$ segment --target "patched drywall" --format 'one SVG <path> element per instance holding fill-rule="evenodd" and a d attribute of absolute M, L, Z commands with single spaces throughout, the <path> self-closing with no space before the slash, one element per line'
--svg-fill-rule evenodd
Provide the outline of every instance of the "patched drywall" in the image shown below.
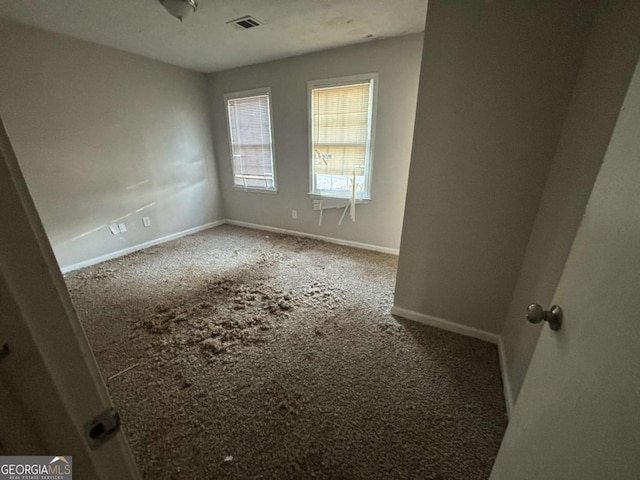
<path fill-rule="evenodd" d="M 525 321 L 523 313 L 529 303 L 536 302 L 549 308 L 610 138 L 640 51 L 640 3 L 626 0 L 603 0 L 600 4 L 587 47 L 569 111 L 545 188 L 501 336 L 506 370 L 503 374 L 509 398 L 515 403 L 540 332 L 540 326 L 532 325 Z"/>
<path fill-rule="evenodd" d="M 63 267 L 98 257 L 224 218 L 213 152 L 207 85 L 203 75 L 104 47 L 0 20 L 0 112 L 59 263 Z M 107 225 L 124 223 L 128 231 L 113 236 Z M 141 218 L 150 216 L 152 226 L 144 228 Z"/>
<path fill-rule="evenodd" d="M 367 244 L 396 250 L 399 246 L 414 123 L 422 42 L 422 33 L 406 36 L 333 50 L 214 74 L 210 76 L 210 83 L 214 124 L 214 140 L 220 171 L 220 182 L 228 219 Z M 342 211 L 337 209 L 324 210 L 321 227 L 319 223 L 319 212 L 313 210 L 313 201 L 307 194 L 309 190 L 309 160 L 307 81 L 317 80 L 378 71 L 377 119 L 372 179 L 372 203 L 357 205 L 355 224 L 347 217 L 341 225 L 337 225 Z M 279 191 L 277 195 L 239 191 L 233 188 L 228 135 L 225 115 L 224 94 L 270 86 L 271 94 L 276 167 Z M 292 218 L 292 209 L 297 210 L 297 218 Z"/>
<path fill-rule="evenodd" d="M 569 103 L 592 17 L 593 2 L 566 0 L 554 2 L 531 2 L 527 0 L 431 0 L 428 9 L 416 121 L 395 299 L 396 307 L 423 315 L 447 320 L 486 332 L 497 333 L 501 330 Z"/>

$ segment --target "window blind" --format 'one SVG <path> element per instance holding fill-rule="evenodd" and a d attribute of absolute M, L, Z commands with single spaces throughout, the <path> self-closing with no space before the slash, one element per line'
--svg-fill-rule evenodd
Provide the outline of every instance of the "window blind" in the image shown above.
<path fill-rule="evenodd" d="M 354 175 L 356 180 L 356 192 L 360 195 L 365 192 L 371 127 L 371 105 L 372 81 L 368 81 L 345 85 L 312 88 L 312 156 L 314 191 L 351 192 Z"/>
<path fill-rule="evenodd" d="M 275 189 L 275 183 L 269 105 L 269 96 L 265 94 L 250 97 L 229 99 L 227 105 L 228 110 L 234 180 L 234 185 L 252 188 Z"/>

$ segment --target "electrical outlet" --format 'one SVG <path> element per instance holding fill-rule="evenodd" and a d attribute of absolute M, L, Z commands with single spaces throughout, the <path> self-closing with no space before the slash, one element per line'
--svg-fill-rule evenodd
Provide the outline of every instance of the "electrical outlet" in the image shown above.
<path fill-rule="evenodd" d="M 113 235 L 116 235 L 120 233 L 120 230 L 117 224 L 112 224 L 108 226 L 110 230 Z"/>
<path fill-rule="evenodd" d="M 127 228 L 125 224 L 123 223 L 119 223 L 118 226 L 121 233 L 127 232 Z"/>
<path fill-rule="evenodd" d="M 143 217 L 142 219 L 144 227 L 149 227 L 151 226 L 151 222 L 150 217 Z"/>
<path fill-rule="evenodd" d="M 297 210 L 292 210 L 292 217 L 293 219 L 297 219 Z"/>

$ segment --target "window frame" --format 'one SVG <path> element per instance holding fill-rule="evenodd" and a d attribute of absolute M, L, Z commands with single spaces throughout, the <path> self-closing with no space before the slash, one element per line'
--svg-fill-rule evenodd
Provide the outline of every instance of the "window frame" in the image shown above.
<path fill-rule="evenodd" d="M 372 201 L 372 183 L 377 115 L 378 72 L 367 73 L 307 81 L 308 150 L 309 180 L 309 187 L 308 196 L 314 199 L 329 198 L 350 198 L 350 194 L 346 194 L 337 192 L 325 193 L 314 191 L 313 172 L 313 88 L 344 86 L 361 83 L 365 81 L 371 82 L 371 93 L 369 103 L 369 113 L 368 120 L 370 125 L 369 134 L 369 139 L 365 156 L 365 192 L 356 198 L 358 203 Z"/>
<path fill-rule="evenodd" d="M 270 87 L 264 87 L 255 89 L 234 92 L 224 93 L 224 108 L 226 120 L 227 132 L 227 138 L 229 149 L 229 159 L 231 170 L 231 180 L 233 188 L 240 191 L 252 193 L 278 194 L 277 168 L 275 142 L 273 122 L 272 95 Z M 273 188 L 253 187 L 243 186 L 235 184 L 235 175 L 233 157 L 233 147 L 231 135 L 231 130 L 229 110 L 229 100 L 257 97 L 266 95 L 267 97 L 269 116 L 269 129 L 271 141 L 271 161 L 273 173 Z"/>

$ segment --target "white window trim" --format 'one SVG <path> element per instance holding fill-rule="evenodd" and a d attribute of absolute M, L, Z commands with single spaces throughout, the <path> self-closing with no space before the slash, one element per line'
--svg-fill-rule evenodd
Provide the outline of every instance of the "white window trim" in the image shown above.
<path fill-rule="evenodd" d="M 231 180 L 233 188 L 240 191 L 251 193 L 278 194 L 278 190 L 277 169 L 276 158 L 275 141 L 273 125 L 272 96 L 270 87 L 234 92 L 231 92 L 224 95 L 224 109 L 226 120 L 228 145 L 229 147 L 229 161 L 231 169 Z M 231 128 L 229 122 L 228 100 L 242 98 L 247 98 L 266 95 L 268 99 L 269 113 L 269 124 L 271 139 L 271 147 L 274 188 L 267 188 L 240 186 L 235 184 L 235 175 L 233 167 L 233 151 L 231 135 Z"/>
<path fill-rule="evenodd" d="M 308 140 L 309 190 L 308 194 L 312 199 L 331 198 L 345 198 L 345 195 L 335 194 L 322 194 L 313 191 L 313 124 L 312 120 L 313 108 L 312 92 L 313 88 L 347 85 L 364 81 L 372 81 L 372 85 L 373 93 L 370 100 L 370 111 L 369 120 L 371 125 L 370 136 L 365 162 L 366 176 L 366 190 L 364 195 L 358 197 L 356 203 L 369 203 L 372 198 L 372 185 L 373 167 L 377 113 L 378 76 L 377 72 L 368 73 L 317 80 L 307 81 L 308 105 Z M 347 199 L 351 196 L 347 195 Z"/>

